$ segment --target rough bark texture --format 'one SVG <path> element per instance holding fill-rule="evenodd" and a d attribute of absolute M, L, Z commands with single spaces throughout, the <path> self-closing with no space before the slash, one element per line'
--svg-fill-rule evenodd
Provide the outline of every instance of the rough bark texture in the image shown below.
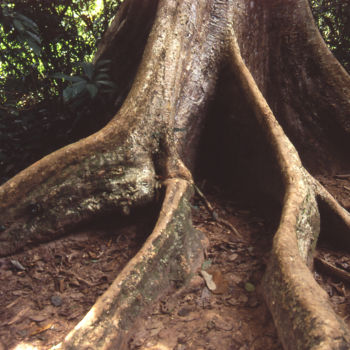
<path fill-rule="evenodd" d="M 348 152 L 350 139 L 349 110 L 349 77 L 343 68 L 326 47 L 314 22 L 311 11 L 306 0 L 302 1 L 275 0 L 273 1 L 237 1 L 238 21 L 233 22 L 240 48 L 245 61 L 256 82 L 285 132 L 299 152 L 302 160 L 306 167 L 315 173 L 322 172 L 335 172 L 349 167 Z M 337 167 L 332 169 L 328 168 L 330 163 Z"/>
<path fill-rule="evenodd" d="M 198 156 L 200 138 L 206 118 L 222 123 L 230 141 L 225 143 L 225 150 L 215 150 L 225 154 L 227 165 L 226 183 L 230 177 L 243 182 L 245 175 L 255 183 L 260 195 L 273 197 L 279 204 L 281 215 L 263 284 L 266 299 L 285 349 L 344 349 L 350 346 L 350 333 L 332 310 L 326 294 L 313 279 L 310 267 L 322 220 L 331 222 L 337 229 L 338 238 L 348 244 L 350 229 L 350 216 L 309 173 L 325 173 L 349 168 L 349 159 L 344 156 L 349 143 L 350 78 L 329 52 L 316 29 L 306 0 L 245 1 L 241 0 L 179 1 L 173 0 L 149 1 L 131 0 L 125 2 L 103 41 L 95 59 L 112 57 L 121 93 L 117 106 L 126 98 L 113 120 L 98 133 L 49 155 L 11 179 L 0 188 L 0 222 L 6 229 L 0 235 L 0 256 L 8 255 L 33 243 L 51 239 L 106 211 L 118 212 L 122 215 L 130 215 L 134 206 L 152 205 L 160 186 L 166 187 L 166 194 L 156 227 L 140 252 L 129 263 L 107 292 L 100 298 L 88 314 L 67 337 L 60 348 L 73 349 L 93 349 L 123 348 L 123 334 L 135 319 L 139 310 L 152 301 L 173 278 L 184 282 L 194 269 L 199 256 L 200 237 L 191 229 L 188 203 L 192 178 L 190 170 L 194 170 Z M 334 170 L 326 167 L 331 158 L 335 165 Z M 128 60 L 123 74 L 117 71 Z M 220 103 L 216 104 L 212 101 L 215 96 Z"/>

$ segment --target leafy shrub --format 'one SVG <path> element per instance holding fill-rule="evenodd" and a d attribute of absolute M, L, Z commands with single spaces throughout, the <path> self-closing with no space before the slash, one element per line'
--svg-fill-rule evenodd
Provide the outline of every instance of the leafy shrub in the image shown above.
<path fill-rule="evenodd" d="M 81 75 L 70 76 L 62 73 L 57 73 L 53 75 L 53 78 L 63 79 L 71 83 L 63 91 L 63 101 L 66 103 L 70 103 L 74 108 L 79 107 L 86 103 L 86 99 L 94 100 L 100 94 L 110 94 L 114 92 L 116 87 L 115 83 L 110 80 L 109 68 L 108 65 L 112 62 L 109 60 L 101 60 L 95 65 L 89 62 L 83 62 L 82 65 L 83 74 Z"/>
<path fill-rule="evenodd" d="M 350 73 L 350 0 L 310 0 L 311 6 L 315 20 L 326 43 L 335 56 L 348 72 Z"/>
<path fill-rule="evenodd" d="M 114 0 L 101 2 L 102 7 L 98 8 L 96 0 L 52 0 L 48 1 L 26 0 L 1 0 L 0 5 L 0 116 L 0 183 L 5 181 L 19 171 L 46 154 L 68 143 L 72 142 L 93 132 L 105 124 L 113 114 L 113 97 L 116 93 L 116 87 L 109 77 L 109 61 L 98 62 L 95 66 L 90 63 L 99 41 L 122 1 Z"/>

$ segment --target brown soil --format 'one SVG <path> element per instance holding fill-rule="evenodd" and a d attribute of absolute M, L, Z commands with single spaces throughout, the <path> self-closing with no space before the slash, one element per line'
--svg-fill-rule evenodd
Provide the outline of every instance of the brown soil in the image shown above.
<path fill-rule="evenodd" d="M 350 173 L 346 173 L 348 174 L 343 174 L 335 175 L 332 177 L 320 176 L 316 176 L 317 180 L 327 189 L 344 208 L 350 211 Z"/>
<path fill-rule="evenodd" d="M 195 198 L 193 205 L 193 220 L 195 227 L 203 232 L 209 239 L 203 271 L 194 276 L 186 288 L 176 289 L 176 280 L 171 290 L 142 315 L 129 335 L 128 349 L 174 349 L 178 350 L 203 349 L 268 349 L 273 350 L 282 349 L 269 313 L 262 298 L 259 285 L 266 263 L 276 223 L 262 219 L 253 208 L 223 198 L 218 191 L 209 191 L 208 199 L 215 209 L 214 217 L 206 208 L 200 198 Z M 62 340 L 64 336 L 83 316 L 140 247 L 146 235 L 150 233 L 153 222 L 145 222 L 138 217 L 139 225 L 126 225 L 116 231 L 113 222 L 101 228 L 96 227 L 0 260 L 0 349 L 14 349 L 20 342 L 30 344 L 38 349 L 46 349 Z M 315 278 L 329 294 L 335 310 L 344 318 L 350 328 L 350 254 L 333 250 L 321 243 L 315 262 Z M 350 178 L 318 178 L 345 207 L 349 208 Z M 245 240 L 240 239 L 225 222 L 234 226 Z M 214 285 L 208 280 L 208 275 L 212 277 Z"/>
<path fill-rule="evenodd" d="M 350 329 L 350 258 L 349 247 L 346 251 L 341 249 L 337 243 L 330 241 L 331 238 L 324 239 L 321 235 L 315 256 L 314 267 L 314 276 L 316 280 L 328 294 L 333 307 L 336 312 L 346 323 Z M 344 208 L 350 211 L 350 173 L 336 175 L 332 177 L 318 176 L 317 178 L 338 201 Z"/>
<path fill-rule="evenodd" d="M 176 292 L 172 291 L 164 297 L 149 310 L 138 323 L 130 337 L 128 349 L 174 349 L 178 350 L 205 349 L 265 349 L 276 350 L 282 348 L 278 340 L 275 328 L 270 315 L 262 299 L 259 289 L 260 280 L 264 271 L 272 237 L 274 231 L 272 223 L 267 222 L 260 217 L 250 208 L 243 208 L 237 203 L 223 199 L 219 199 L 215 196 L 208 195 L 208 200 L 212 204 L 220 220 L 215 219 L 198 199 L 193 204 L 193 220 L 195 227 L 203 232 L 210 239 L 206 254 L 206 259 L 202 266 L 203 270 L 213 277 L 216 288 L 211 291 L 201 274 L 195 275 L 187 287 Z M 228 222 L 235 227 L 244 238 L 244 241 L 240 240 L 227 224 L 222 224 L 221 220 Z"/>
<path fill-rule="evenodd" d="M 323 247 L 318 249 L 317 257 L 315 260 L 315 269 L 314 276 L 316 280 L 328 294 L 333 307 L 336 312 L 346 323 L 350 329 L 350 256 L 349 252 L 336 251 Z"/>
<path fill-rule="evenodd" d="M 79 322 L 95 302 L 97 298 L 104 292 L 130 259 L 140 248 L 147 234 L 151 233 L 151 228 L 154 222 L 141 221 L 137 224 L 123 226 L 116 231 L 113 227 L 113 221 L 110 217 L 105 219 L 102 227 L 90 228 L 50 243 L 44 244 L 29 250 L 0 260 L 0 350 L 14 348 L 21 342 L 30 344 L 37 349 L 47 349 L 63 340 L 64 336 Z"/>
<path fill-rule="evenodd" d="M 323 240 L 321 236 L 315 257 L 315 267 L 314 276 L 316 280 L 328 294 L 334 309 L 337 313 L 346 323 L 350 329 L 350 258 L 349 247 L 346 252 L 337 243 L 331 242 L 329 238 Z M 345 208 L 350 212 L 350 173 L 336 175 L 331 178 L 321 176 L 317 178 L 339 202 Z"/>

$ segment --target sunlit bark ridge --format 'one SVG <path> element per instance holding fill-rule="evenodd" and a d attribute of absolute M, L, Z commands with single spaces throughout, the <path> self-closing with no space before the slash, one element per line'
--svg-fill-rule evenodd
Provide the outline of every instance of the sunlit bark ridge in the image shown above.
<path fill-rule="evenodd" d="M 0 188 L 0 222 L 6 229 L 0 235 L 0 256 L 6 256 L 37 242 L 51 239 L 72 230 L 79 224 L 105 211 L 117 211 L 124 215 L 131 215 L 135 206 L 152 205 L 160 186 L 166 190 L 157 224 L 141 250 L 127 265 L 111 286 L 59 347 L 69 349 L 122 349 L 125 345 L 125 335 L 142 308 L 156 298 L 173 277 L 184 282 L 198 266 L 201 258 L 201 237 L 191 226 L 189 199 L 192 194 L 192 176 L 199 150 L 199 140 L 209 105 L 214 98 L 220 72 L 226 74 L 227 91 L 239 91 L 246 112 L 237 118 L 251 118 L 264 152 L 258 165 L 253 159 L 249 168 L 236 170 L 255 174 L 256 187 L 279 201 L 281 208 L 280 224 L 275 235 L 270 259 L 263 282 L 264 295 L 285 349 L 342 349 L 350 346 L 349 330 L 332 310 L 327 294 L 316 283 L 310 270 L 322 220 L 332 223 L 339 239 L 349 243 L 350 215 L 309 173 L 326 172 L 325 165 L 332 157 L 338 170 L 349 165 L 343 146 L 349 144 L 350 78 L 326 48 L 315 26 L 306 0 L 245 1 L 241 0 L 175 1 L 125 1 L 104 39 L 95 59 L 111 57 L 115 68 L 114 76 L 128 93 L 121 108 L 109 124 L 96 134 L 49 155 L 17 175 Z M 127 58 L 114 52 L 126 52 L 130 42 L 143 43 L 148 38 L 142 55 L 133 59 L 134 66 L 127 66 L 124 75 L 118 72 Z M 225 150 L 230 165 L 230 150 Z"/>

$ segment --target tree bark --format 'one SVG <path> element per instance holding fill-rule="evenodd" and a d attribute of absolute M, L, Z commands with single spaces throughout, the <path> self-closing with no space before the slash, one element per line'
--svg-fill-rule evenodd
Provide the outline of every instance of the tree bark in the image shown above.
<path fill-rule="evenodd" d="M 133 207 L 153 204 L 159 188 L 164 188 L 166 193 L 156 226 L 141 250 L 129 263 L 107 291 L 59 347 L 69 349 L 103 349 L 124 347 L 125 334 L 141 309 L 154 300 L 173 278 L 185 282 L 200 262 L 201 236 L 191 228 L 189 202 L 193 181 L 191 173 L 200 162 L 200 138 L 208 118 L 228 137 L 224 149 L 214 149 L 225 156 L 222 170 L 226 172 L 226 182 L 252 183 L 263 200 L 273 199 L 279 203 L 281 214 L 263 283 L 265 297 L 285 349 L 342 349 L 350 346 L 350 335 L 345 325 L 335 314 L 325 293 L 313 278 L 311 271 L 313 254 L 322 222 L 329 221 L 336 227 L 338 238 L 348 244 L 350 229 L 350 216 L 311 174 L 329 173 L 349 169 L 349 158 L 345 156 L 349 145 L 350 78 L 328 50 L 319 35 L 306 0 L 245 1 L 241 0 L 179 1 L 174 0 L 146 1 L 129 0 L 124 3 L 102 42 L 95 59 L 111 58 L 114 66 L 113 75 L 120 87 L 121 97 L 116 102 L 117 114 L 101 131 L 51 154 L 20 173 L 0 188 L 0 223 L 6 228 L 0 235 L 0 255 L 4 257 L 38 242 L 52 239 L 105 212 L 117 212 L 121 215 L 132 215 Z"/>

